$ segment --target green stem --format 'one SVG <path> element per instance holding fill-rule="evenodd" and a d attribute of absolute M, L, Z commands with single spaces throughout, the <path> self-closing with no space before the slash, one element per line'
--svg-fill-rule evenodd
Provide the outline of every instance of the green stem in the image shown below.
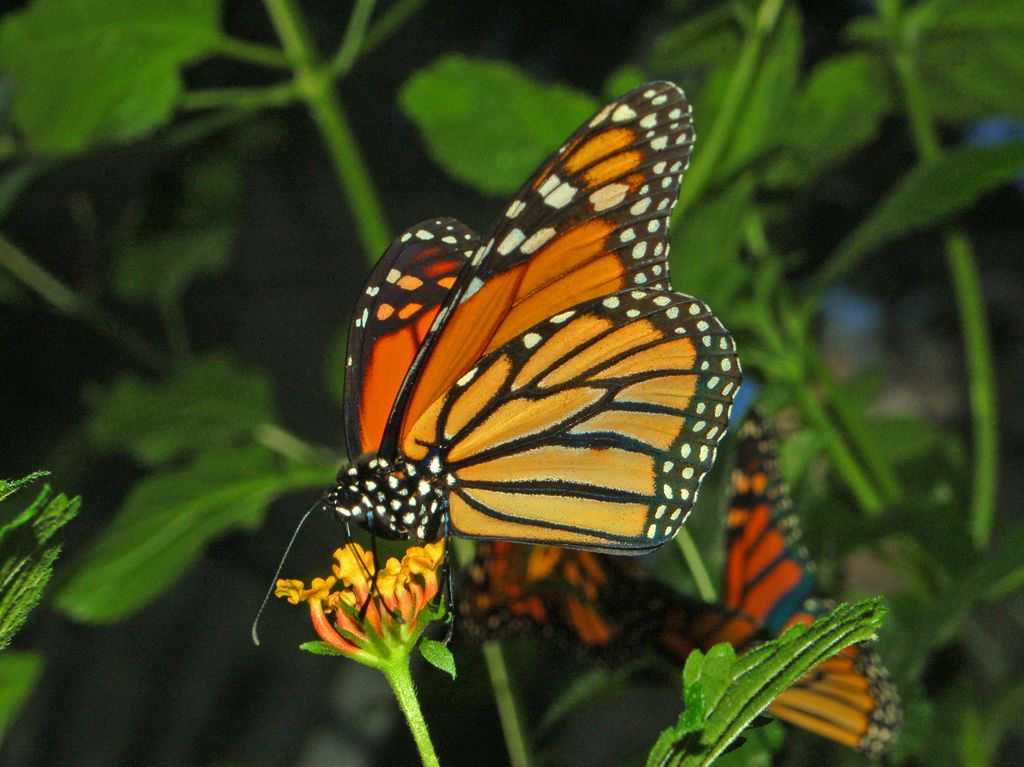
<path fill-rule="evenodd" d="M 888 500 L 894 500 L 902 494 L 902 488 L 897 477 L 890 466 L 877 450 L 877 440 L 872 438 L 860 413 L 850 405 L 846 394 L 841 385 L 834 377 L 817 350 L 811 348 L 809 356 L 810 374 L 821 384 L 828 396 L 828 401 L 836 415 L 845 433 L 850 439 L 856 451 L 872 473 L 874 480 Z"/>
<path fill-rule="evenodd" d="M 337 457 L 331 450 L 320 446 L 313 445 L 292 433 L 273 423 L 262 423 L 255 426 L 253 430 L 253 437 L 256 442 L 284 457 L 300 463 L 319 465 L 326 467 L 337 467 L 338 462 Z"/>
<path fill-rule="evenodd" d="M 182 96 L 179 106 L 183 111 L 196 111 L 214 109 L 236 109 L 253 110 L 286 106 L 300 100 L 301 94 L 293 81 L 265 87 L 213 88 L 188 91 Z"/>
<path fill-rule="evenodd" d="M 343 77 L 351 68 L 359 56 L 376 0 L 356 0 L 344 36 L 337 52 L 330 62 L 327 67 L 332 77 Z"/>
<path fill-rule="evenodd" d="M 392 688 L 414 738 L 424 767 L 440 767 L 426 724 L 422 714 L 409 668 L 408 656 L 405 656 L 380 667 Z"/>
<path fill-rule="evenodd" d="M 994 521 L 998 479 L 998 411 L 993 358 L 978 268 L 970 238 L 961 230 L 952 226 L 943 233 L 948 266 L 953 284 L 960 316 L 961 332 L 966 352 L 974 453 L 972 505 L 970 510 L 972 539 L 977 549 L 984 549 L 989 545 Z M 902 37 L 900 3 L 892 1 L 880 4 L 880 11 L 888 23 L 891 65 L 898 81 L 918 155 L 925 164 L 941 158 L 942 149 L 935 123 L 928 107 L 911 48 Z"/>
<path fill-rule="evenodd" d="M 849 449 L 842 437 L 836 430 L 823 407 L 810 390 L 807 381 L 793 387 L 799 404 L 805 418 L 817 428 L 826 439 L 826 445 L 833 462 L 849 488 L 857 498 L 859 503 L 869 515 L 876 516 L 881 512 L 883 505 L 878 493 Z"/>
<path fill-rule="evenodd" d="M 714 173 L 719 169 L 734 131 L 748 91 L 757 72 L 765 42 L 773 32 L 784 5 L 784 0 L 763 0 L 758 9 L 755 22 L 748 32 L 708 138 L 702 142 L 699 151 L 695 153 L 693 163 L 681 188 L 673 218 L 678 221 L 687 209 L 704 194 Z"/>
<path fill-rule="evenodd" d="M 360 239 L 371 263 L 386 249 L 392 239 L 371 177 L 360 153 L 354 136 L 339 102 L 333 95 L 331 74 L 320 62 L 302 18 L 292 0 L 263 0 L 293 67 L 295 82 L 323 136 L 339 179 L 351 207 Z"/>
<path fill-rule="evenodd" d="M 11 274 L 61 312 L 67 315 L 81 318 L 103 335 L 151 369 L 161 371 L 168 368 L 166 356 L 146 342 L 132 331 L 83 298 L 33 261 L 5 238 L 0 237 L 0 265 L 8 270 Z"/>
<path fill-rule="evenodd" d="M 413 15 L 425 5 L 428 0 L 399 0 L 388 9 L 369 29 L 364 39 L 357 58 L 366 54 L 381 44 L 399 28 Z"/>
<path fill-rule="evenodd" d="M 715 587 L 708 570 L 691 535 L 684 526 L 679 532 L 676 538 L 677 544 L 682 553 L 684 558 L 693 577 L 699 593 L 702 599 L 707 602 L 717 602 L 717 595 Z"/>
<path fill-rule="evenodd" d="M 482 649 L 495 699 L 510 761 L 511 767 L 529 767 L 530 761 L 527 740 L 512 688 L 501 645 L 495 641 L 484 642 Z"/>
<path fill-rule="evenodd" d="M 223 36 L 217 45 L 216 52 L 227 57 L 264 67 L 290 70 L 290 60 L 281 51 L 273 47 L 250 42 L 227 36 Z"/>

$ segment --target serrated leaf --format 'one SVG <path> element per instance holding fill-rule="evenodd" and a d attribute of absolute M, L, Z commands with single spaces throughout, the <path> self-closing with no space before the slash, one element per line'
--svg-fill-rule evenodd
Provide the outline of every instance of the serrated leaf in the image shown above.
<path fill-rule="evenodd" d="M 449 648 L 444 644 L 440 642 L 424 638 L 418 644 L 419 650 L 424 659 L 430 664 L 436 668 L 450 675 L 452 679 L 456 679 L 456 666 L 454 657 Z"/>
<path fill-rule="evenodd" d="M 310 641 L 300 645 L 300 649 L 315 655 L 328 656 L 343 656 L 346 654 L 334 646 L 322 641 Z"/>
<path fill-rule="evenodd" d="M 48 471 L 43 470 L 34 472 L 24 477 L 14 480 L 8 480 L 0 479 L 0 502 L 9 496 L 40 478 L 50 475 Z"/>
<path fill-rule="evenodd" d="M 107 529 L 76 564 L 73 575 L 56 596 L 57 607 L 77 620 L 98 623 L 118 620 L 145 606 L 173 585 L 212 540 L 234 529 L 252 530 L 261 523 L 267 507 L 276 496 L 291 490 L 323 486 L 331 481 L 331 471 L 299 464 L 282 466 L 275 456 L 263 448 L 253 446 L 205 454 L 183 469 L 155 473 L 136 485 Z"/>
<path fill-rule="evenodd" d="M 716 701 L 709 703 L 707 716 L 702 730 L 684 735 L 667 751 L 659 738 L 660 760 L 647 762 L 651 764 L 691 767 L 710 765 L 774 699 L 810 669 L 851 644 L 871 638 L 879 628 L 885 611 L 878 599 L 868 599 L 853 605 L 843 604 L 808 627 L 794 627 L 775 640 L 763 644 L 747 652 L 730 665 L 724 656 L 711 668 L 717 673 L 729 666 L 728 685 Z"/>
<path fill-rule="evenodd" d="M 0 651 L 6 647 L 41 599 L 45 588 L 53 574 L 53 565 L 61 550 L 61 545 L 53 540 L 54 534 L 78 513 L 81 499 L 68 499 L 63 493 L 53 496 L 49 486 L 45 486 L 27 508 L 0 528 Z M 0 482 L 0 499 L 46 473 L 39 472 L 14 482 Z"/>
<path fill-rule="evenodd" d="M 844 275 L 861 257 L 900 237 L 948 222 L 956 214 L 969 208 L 981 195 L 1015 179 L 1024 167 L 1024 143 L 991 147 L 964 147 L 953 150 L 934 162 L 912 169 L 861 224 L 846 238 L 819 280 L 820 284 L 827 285 Z"/>
<path fill-rule="evenodd" d="M 102 449 L 124 451 L 145 464 L 154 465 L 169 461 L 179 456 L 230 445 L 241 440 L 258 424 L 275 420 L 269 381 L 263 373 L 243 368 L 223 357 L 210 356 L 178 370 L 170 379 L 160 383 L 149 383 L 133 376 L 122 377 L 107 390 L 93 397 L 93 411 L 87 423 L 89 437 Z"/>
<path fill-rule="evenodd" d="M 144 224 L 127 233 L 125 244 L 114 252 L 113 287 L 121 298 L 134 302 L 150 302 L 161 307 L 168 307 L 177 301 L 196 277 L 222 269 L 227 263 L 236 232 L 239 183 L 238 169 L 231 160 L 206 160 L 189 168 L 178 195 L 178 202 L 169 209 L 163 195 L 158 194 L 152 204 L 154 216 L 160 227 L 150 232 Z"/>
<path fill-rule="evenodd" d="M 450 175 L 484 193 L 498 196 L 513 193 L 547 156 L 599 106 L 593 97 L 564 85 L 540 83 L 508 63 L 452 55 L 443 58 L 415 74 L 402 88 L 399 101 L 422 133 L 431 155 Z"/>
<path fill-rule="evenodd" d="M 0 25 L 0 67 L 13 81 L 15 90 L 14 119 L 35 152 L 63 154 L 79 152 L 94 144 L 135 139 L 170 119 L 183 87 L 179 68 L 216 48 L 221 4 L 215 0 L 149 0 L 143 3 L 126 0 L 35 0 L 27 9 L 8 15 Z"/>
<path fill-rule="evenodd" d="M 23 705 L 25 701 L 34 688 L 43 670 L 44 662 L 42 655 L 34 652 L 24 652 L 6 651 L 0 655 L 0 741 L 2 739 Z"/>
<path fill-rule="evenodd" d="M 892 111 L 893 101 L 885 60 L 873 52 L 859 51 L 826 59 L 814 69 L 801 89 L 781 131 L 781 141 L 785 149 L 778 162 L 769 169 L 766 178 L 770 185 L 803 186 L 875 138 L 884 119 Z"/>

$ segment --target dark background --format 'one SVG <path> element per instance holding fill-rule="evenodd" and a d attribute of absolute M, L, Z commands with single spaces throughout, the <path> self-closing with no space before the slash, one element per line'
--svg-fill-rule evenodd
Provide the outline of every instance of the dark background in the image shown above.
<path fill-rule="evenodd" d="M 213 543 L 176 587 L 127 621 L 99 627 L 80 624 L 42 607 L 15 643 L 46 652 L 46 672 L 0 751 L 4 765 L 401 765 L 417 763 L 410 738 L 380 676 L 348 662 L 336 663 L 295 650 L 312 632 L 296 611 L 272 602 L 263 620 L 261 648 L 248 641 L 249 626 L 297 518 L 316 495 L 306 492 L 276 501 L 258 534 L 235 533 Z M 169 147 L 158 137 L 57 163 L 24 191 L 3 222 L 4 235 L 53 273 L 83 291 L 99 290 L 111 243 L 126 206 L 175 194 L 176 172 L 188 158 L 226 151 L 243 158 L 240 224 L 227 270 L 198 280 L 186 293 L 184 309 L 194 349 L 229 348 L 239 361 L 270 372 L 277 409 L 289 430 L 342 453 L 342 419 L 338 398 L 325 384 L 351 304 L 365 277 L 367 263 L 317 128 L 299 105 L 181 148 Z M 480 231 L 505 208 L 502 200 L 484 198 L 451 179 L 428 157 L 418 130 L 398 106 L 395 93 L 415 71 L 451 50 L 510 61 L 535 76 L 599 94 L 610 72 L 648 47 L 657 29 L 679 13 L 654 2 L 438 2 L 429 4 L 355 68 L 338 89 L 395 231 L 431 215 L 455 215 Z M 125 458 L 89 453 L 79 426 L 88 413 L 89 390 L 134 364 L 87 326 L 26 297 L 0 307 L 0 472 L 11 477 L 49 466 L 57 488 L 85 497 L 84 513 L 68 528 L 63 564 L 68 564 L 107 523 L 142 469 Z M 838 364 L 872 349 L 877 367 L 903 373 L 896 404 L 967 436 L 968 422 L 958 325 L 946 273 L 936 267 L 937 234 L 909 238 L 850 279 L 820 329 L 821 344 Z M 985 196 L 964 218 L 977 248 L 995 348 L 1002 431 L 1001 515 L 1019 518 L 1024 430 L 1021 407 L 1024 279 L 1021 189 L 1010 186 Z M 799 215 L 774 236 L 806 257 L 791 275 L 798 285 L 893 182 L 896 169 L 912 164 L 913 148 L 904 124 L 892 118 L 877 140 L 807 192 Z M 675 677 L 665 671 L 593 706 L 544 738 L 552 764 L 619 764 L 678 715 Z M 432 669 L 418 669 L 423 703 L 443 764 L 500 764 L 507 758 L 483 666 L 475 649 L 456 647 L 460 675 L 454 683 Z M 521 696 L 534 718 L 579 669 L 558 649 L 523 644 L 512 654 Z M 840 31 L 865 3 L 801 3 L 806 69 L 841 46 Z M 273 44 L 275 35 L 259 3 L 229 2 L 224 27 L 237 37 Z M 264 82 L 267 77 L 232 62 L 213 60 L 187 70 L 189 87 Z M 324 52 L 334 49 L 348 16 L 344 3 L 307 3 L 302 6 Z M 306 527 L 290 560 L 300 571 L 323 559 L 324 543 L 339 533 L 328 519 L 315 519 Z M 119 304 L 115 315 L 144 334 L 160 337 L 159 321 L 147 310 Z M 836 752 L 816 739 L 797 737 L 779 761 Z M 932 660 L 930 674 L 940 681 L 966 652 L 955 643 Z M 1020 730 L 1002 746 L 1006 765 L 1022 744 Z"/>

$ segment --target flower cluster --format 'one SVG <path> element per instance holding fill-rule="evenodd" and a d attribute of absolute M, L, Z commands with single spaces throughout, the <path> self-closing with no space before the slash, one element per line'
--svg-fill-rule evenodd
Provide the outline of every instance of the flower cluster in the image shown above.
<path fill-rule="evenodd" d="M 336 650 L 370 666 L 378 666 L 400 653 L 406 655 L 415 644 L 426 625 L 440 614 L 429 605 L 440 589 L 438 571 L 444 559 L 444 542 L 439 541 L 425 546 L 408 548 L 401 560 L 391 557 L 375 575 L 374 555 L 355 542 L 335 550 L 331 576 L 314 579 L 308 589 L 302 581 L 281 579 L 277 582 L 276 595 L 285 598 L 292 604 L 307 603 L 315 630 L 322 640 Z"/>

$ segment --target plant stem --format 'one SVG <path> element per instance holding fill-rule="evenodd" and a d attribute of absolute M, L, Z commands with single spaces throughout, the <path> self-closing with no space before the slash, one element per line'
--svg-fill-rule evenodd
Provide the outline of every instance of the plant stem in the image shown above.
<path fill-rule="evenodd" d="M 337 175 L 351 207 L 360 239 L 371 264 L 385 250 L 392 239 L 371 177 L 360 153 L 354 136 L 340 104 L 333 94 L 331 74 L 320 62 L 304 23 L 292 0 L 263 0 L 293 67 L 295 83 L 324 139 L 334 164 Z"/>
<path fill-rule="evenodd" d="M 685 211 L 705 193 L 714 172 L 721 167 L 721 161 L 727 149 L 748 91 L 757 72 L 764 44 L 773 32 L 784 4 L 784 0 L 763 0 L 758 8 L 755 22 L 747 35 L 709 135 L 695 155 L 685 183 L 681 186 L 679 198 L 673 216 L 673 220 L 679 220 Z"/>
<path fill-rule="evenodd" d="M 188 91 L 182 96 L 179 106 L 183 111 L 195 111 L 213 109 L 241 109 L 252 110 L 286 106 L 300 100 L 301 94 L 293 81 L 265 87 L 213 88 Z"/>
<path fill-rule="evenodd" d="M 349 71 L 359 55 L 376 0 L 356 0 L 344 36 L 336 54 L 327 66 L 332 77 L 344 76 Z"/>
<path fill-rule="evenodd" d="M 519 713 L 501 646 L 497 641 L 488 641 L 483 644 L 482 649 L 495 699 L 510 761 L 511 767 L 528 767 L 530 763 L 528 747 L 525 732 Z"/>
<path fill-rule="evenodd" d="M 223 36 L 217 46 L 216 52 L 227 57 L 259 66 L 281 69 L 290 69 L 291 65 L 289 59 L 279 50 L 273 47 L 242 40 L 229 36 Z"/>
<path fill-rule="evenodd" d="M 392 688 L 412 733 L 424 767 L 440 767 L 426 724 L 422 714 L 409 668 L 408 656 L 405 656 L 380 667 Z"/>
<path fill-rule="evenodd" d="M 707 602 L 715 602 L 717 598 L 716 590 L 705 564 L 693 539 L 684 525 L 680 530 L 676 538 L 677 544 L 682 553 L 684 558 L 693 577 L 699 593 L 702 599 Z"/>
<path fill-rule="evenodd" d="M 803 415 L 827 438 L 826 446 L 837 469 L 843 477 L 847 485 L 857 498 L 859 503 L 869 515 L 876 516 L 882 511 L 882 502 L 877 492 L 850 451 L 842 437 L 836 430 L 824 409 L 809 388 L 809 383 L 805 381 L 793 387 Z"/>
<path fill-rule="evenodd" d="M 399 0 L 380 16 L 378 20 L 368 30 L 357 57 L 361 57 L 381 44 L 403 24 L 410 17 L 426 4 L 427 0 Z M 331 64 L 336 65 L 337 61 Z"/>
<path fill-rule="evenodd" d="M 993 358 L 978 267 L 970 240 L 962 230 L 951 226 L 943 234 L 947 260 L 959 310 L 962 336 L 967 358 L 969 400 L 971 409 L 974 453 L 973 484 L 970 527 L 975 548 L 983 549 L 990 544 L 997 494 L 998 472 L 998 412 Z M 911 131 L 919 157 L 925 164 L 941 158 L 942 150 L 934 120 L 927 105 L 911 47 L 903 38 L 899 2 L 887 2 L 880 5 L 880 11 L 888 24 L 890 62 L 896 76 L 904 102 Z"/>
<path fill-rule="evenodd" d="M 4 238 L 0 236 L 0 264 L 25 285 L 65 315 L 80 317 L 99 332 L 149 368 L 158 371 L 166 370 L 169 365 L 165 355 L 153 347 L 128 328 L 80 296 L 44 269 Z"/>
<path fill-rule="evenodd" d="M 828 400 L 842 427 L 859 455 L 872 473 L 876 483 L 888 500 L 894 500 L 902 494 L 902 488 L 893 470 L 878 451 L 860 413 L 851 407 L 840 383 L 836 381 L 818 350 L 811 348 L 809 355 L 810 372 L 828 395 Z"/>

